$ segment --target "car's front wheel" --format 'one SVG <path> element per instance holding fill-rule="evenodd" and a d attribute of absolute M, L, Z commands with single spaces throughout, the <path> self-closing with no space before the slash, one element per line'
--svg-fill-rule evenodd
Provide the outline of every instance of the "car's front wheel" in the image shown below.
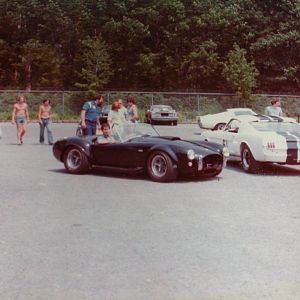
<path fill-rule="evenodd" d="M 245 171 L 249 173 L 256 173 L 258 172 L 260 167 L 260 163 L 254 159 L 253 155 L 252 155 L 251 151 L 247 145 L 243 145 L 241 149 L 241 158 L 242 166 Z"/>
<path fill-rule="evenodd" d="M 79 148 L 75 147 L 71 147 L 65 152 L 64 157 L 64 165 L 67 171 L 72 174 L 81 174 L 86 173 L 89 169 L 90 165 L 87 157 Z"/>
<path fill-rule="evenodd" d="M 173 163 L 170 157 L 165 153 L 161 151 L 156 151 L 152 153 L 151 153 L 148 159 L 147 163 L 147 167 L 148 173 L 151 179 L 158 182 L 167 182 L 175 180 L 178 176 L 178 172 Z"/>

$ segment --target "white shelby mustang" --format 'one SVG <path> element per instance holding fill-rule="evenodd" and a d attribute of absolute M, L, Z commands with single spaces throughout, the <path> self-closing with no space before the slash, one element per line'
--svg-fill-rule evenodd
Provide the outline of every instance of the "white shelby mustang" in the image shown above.
<path fill-rule="evenodd" d="M 254 116 L 263 117 L 263 116 L 255 112 L 251 109 L 247 108 L 230 108 L 223 112 L 214 114 L 210 114 L 202 116 L 197 116 L 197 122 L 200 128 L 208 129 L 217 130 L 223 129 L 225 125 L 229 122 L 230 119 L 235 118 L 241 116 Z M 292 118 L 280 117 L 276 117 L 279 119 L 283 121 L 296 122 L 296 120 Z"/>
<path fill-rule="evenodd" d="M 207 141 L 216 142 L 224 145 L 229 149 L 230 159 L 235 160 L 241 160 L 243 168 L 246 172 L 256 173 L 259 169 L 262 163 L 274 163 L 296 165 L 300 165 L 300 124 L 295 122 L 286 122 L 274 117 L 262 118 L 255 116 L 241 116 L 236 118 L 232 118 L 225 126 L 222 130 L 213 131 L 209 130 L 204 131 L 201 135 L 201 139 Z"/>

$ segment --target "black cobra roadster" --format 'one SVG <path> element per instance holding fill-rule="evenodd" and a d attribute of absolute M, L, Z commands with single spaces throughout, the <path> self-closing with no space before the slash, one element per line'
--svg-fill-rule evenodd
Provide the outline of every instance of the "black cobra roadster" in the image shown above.
<path fill-rule="evenodd" d="M 149 124 L 137 123 L 131 123 L 122 126 L 114 125 L 111 131 L 112 135 L 116 142 L 109 144 L 98 144 L 96 136 L 86 137 L 73 137 L 65 138 L 56 142 L 53 147 L 53 151 L 54 155 L 59 161 L 63 162 L 66 169 L 69 173 L 76 174 L 85 173 L 92 167 L 99 167 L 111 170 L 128 172 L 129 171 L 147 171 L 152 180 L 160 182 L 174 181 L 179 174 L 206 178 L 216 176 L 221 172 L 228 155 L 228 150 L 219 144 L 201 141 L 191 141 L 183 140 L 177 137 L 167 136 L 160 136 L 156 130 Z"/>

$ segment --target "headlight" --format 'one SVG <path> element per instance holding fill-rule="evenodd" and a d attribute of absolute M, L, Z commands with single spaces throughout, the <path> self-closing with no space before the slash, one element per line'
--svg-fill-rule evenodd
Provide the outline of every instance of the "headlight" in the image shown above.
<path fill-rule="evenodd" d="M 230 156 L 229 149 L 226 147 L 224 147 L 222 151 L 223 156 L 225 157 L 229 157 Z"/>
<path fill-rule="evenodd" d="M 191 149 L 187 151 L 187 156 L 189 160 L 191 160 L 195 159 L 195 154 L 194 150 Z"/>

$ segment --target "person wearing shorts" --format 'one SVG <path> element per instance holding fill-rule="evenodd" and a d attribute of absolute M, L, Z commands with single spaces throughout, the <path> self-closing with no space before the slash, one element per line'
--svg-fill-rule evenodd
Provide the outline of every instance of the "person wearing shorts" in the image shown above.
<path fill-rule="evenodd" d="M 27 130 L 27 125 L 29 121 L 30 121 L 29 116 L 28 106 L 23 95 L 20 95 L 18 98 L 17 103 L 14 104 L 12 114 L 12 124 L 16 124 L 17 130 L 17 144 L 22 146 L 23 142 L 24 136 Z"/>

